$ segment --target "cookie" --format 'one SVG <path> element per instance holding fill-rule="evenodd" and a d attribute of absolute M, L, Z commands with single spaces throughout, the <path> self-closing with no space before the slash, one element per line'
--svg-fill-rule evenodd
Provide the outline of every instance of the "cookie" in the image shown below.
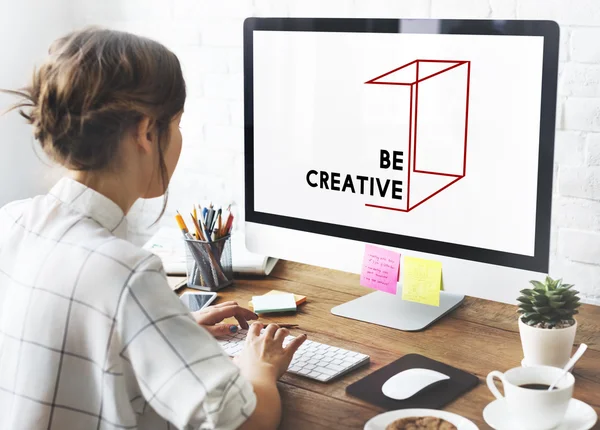
<path fill-rule="evenodd" d="M 402 418 L 394 421 L 387 426 L 385 430 L 457 430 L 457 428 L 452 424 L 440 418 L 432 417 L 410 417 L 406 418 Z"/>

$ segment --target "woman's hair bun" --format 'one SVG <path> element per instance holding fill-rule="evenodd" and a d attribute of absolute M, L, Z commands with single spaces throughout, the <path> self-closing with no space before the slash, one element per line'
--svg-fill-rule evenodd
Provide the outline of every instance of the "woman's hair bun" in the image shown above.
<path fill-rule="evenodd" d="M 18 109 L 20 113 L 33 127 L 33 134 L 42 147 L 53 159 L 71 169 L 80 170 L 102 169 L 111 165 L 123 136 L 144 117 L 151 117 L 158 126 L 159 144 L 163 145 L 168 133 L 168 123 L 183 110 L 186 94 L 185 84 L 178 59 L 172 52 L 158 42 L 128 33 L 91 27 L 69 34 L 55 41 L 50 48 L 48 59 L 34 72 L 30 85 L 19 91 L 4 91 L 18 96 L 21 100 L 11 109 Z"/>

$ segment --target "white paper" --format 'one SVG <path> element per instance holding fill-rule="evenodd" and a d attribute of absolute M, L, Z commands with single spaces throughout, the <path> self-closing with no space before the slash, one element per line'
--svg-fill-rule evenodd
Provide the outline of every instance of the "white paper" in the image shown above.
<path fill-rule="evenodd" d="M 157 232 L 143 247 L 161 258 L 166 273 L 170 275 L 186 275 L 186 260 L 185 245 L 180 231 L 174 227 L 166 227 L 162 226 Z M 256 254 L 250 252 L 246 249 L 243 235 L 236 235 L 235 232 L 232 236 L 232 264 L 234 273 L 242 275 L 257 275 L 268 276 L 278 260 L 277 259 Z"/>

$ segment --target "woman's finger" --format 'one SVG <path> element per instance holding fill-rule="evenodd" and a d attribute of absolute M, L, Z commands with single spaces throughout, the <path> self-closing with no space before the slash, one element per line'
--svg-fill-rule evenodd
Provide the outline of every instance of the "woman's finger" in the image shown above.
<path fill-rule="evenodd" d="M 276 324 L 269 324 L 265 330 L 264 333 L 265 337 L 270 338 L 274 338 L 275 333 L 276 333 L 279 328 L 280 327 Z"/>
<path fill-rule="evenodd" d="M 286 353 L 291 358 L 294 354 L 302 344 L 307 339 L 307 335 L 305 334 L 301 334 L 303 335 L 298 336 L 291 340 L 287 346 L 284 349 Z"/>
<path fill-rule="evenodd" d="M 234 301 L 225 301 L 227 302 L 220 303 L 209 307 L 209 309 L 219 308 L 221 307 L 234 305 L 238 305 L 238 303 Z"/>
<path fill-rule="evenodd" d="M 277 344 L 278 344 L 282 345 L 284 340 L 289 334 L 289 330 L 285 328 L 279 328 L 275 334 L 274 338 Z"/>
<path fill-rule="evenodd" d="M 238 329 L 237 325 L 227 324 L 218 324 L 214 325 L 202 326 L 211 333 L 214 337 L 218 337 L 227 336 L 236 333 Z"/>
<path fill-rule="evenodd" d="M 248 323 L 247 323 L 246 319 L 241 316 L 235 316 L 235 317 L 239 324 L 242 329 L 248 329 L 249 327 Z"/>
<path fill-rule="evenodd" d="M 212 324 L 216 324 L 224 320 L 225 318 L 236 317 L 244 329 L 249 326 L 244 321 L 257 319 L 258 317 L 255 313 L 247 309 L 241 307 L 237 305 L 228 305 L 221 307 L 212 309 L 212 311 L 206 314 L 205 319 L 201 322 L 208 325 Z M 242 318 L 244 322 L 240 321 Z"/>
<path fill-rule="evenodd" d="M 255 322 L 251 324 L 247 334 L 247 340 L 257 337 L 259 337 L 262 329 L 263 328 L 263 324 L 259 322 Z"/>

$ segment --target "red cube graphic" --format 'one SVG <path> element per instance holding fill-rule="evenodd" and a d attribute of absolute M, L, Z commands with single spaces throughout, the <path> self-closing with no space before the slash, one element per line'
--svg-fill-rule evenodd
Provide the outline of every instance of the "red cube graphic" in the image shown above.
<path fill-rule="evenodd" d="M 380 121 L 385 142 L 381 142 L 388 149 L 402 152 L 404 170 L 394 172 L 395 178 L 403 181 L 403 198 L 391 205 L 381 201 L 368 202 L 365 206 L 408 212 L 419 206 L 461 179 L 466 175 L 470 74 L 470 61 L 430 60 L 419 59 L 406 64 L 367 81 L 369 97 L 374 97 L 374 106 L 382 106 L 377 115 L 388 115 L 387 119 Z"/>

